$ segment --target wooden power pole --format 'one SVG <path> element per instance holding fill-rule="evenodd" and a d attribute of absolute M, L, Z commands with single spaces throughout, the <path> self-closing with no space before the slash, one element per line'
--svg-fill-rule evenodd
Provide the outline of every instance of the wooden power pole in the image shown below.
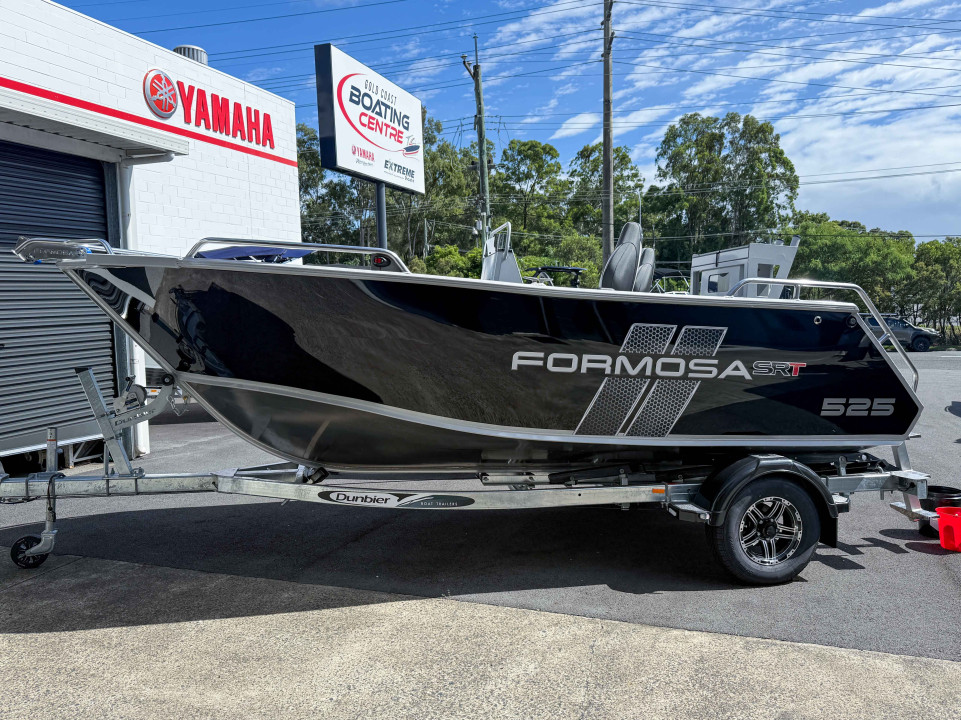
<path fill-rule="evenodd" d="M 475 126 L 478 136 L 478 157 L 481 225 L 480 232 L 481 247 L 486 247 L 486 243 L 490 214 L 490 206 L 486 142 L 485 118 L 481 72 L 481 67 L 479 63 L 478 38 L 475 33 L 474 37 L 475 53 L 475 62 L 472 68 L 469 63 L 466 55 L 462 56 L 463 63 L 474 82 L 476 110 L 475 121 Z"/>
<path fill-rule="evenodd" d="M 614 249 L 613 154 L 612 109 L 612 45 L 614 34 L 612 28 L 612 18 L 613 0 L 605 0 L 603 28 L 604 36 L 603 63 L 604 72 L 603 91 L 603 137 L 602 198 L 602 244 L 603 260 L 605 264 Z"/>

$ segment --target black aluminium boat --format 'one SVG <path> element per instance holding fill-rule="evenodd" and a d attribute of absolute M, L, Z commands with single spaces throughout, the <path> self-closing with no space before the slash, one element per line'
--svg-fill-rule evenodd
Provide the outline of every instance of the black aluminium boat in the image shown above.
<path fill-rule="evenodd" d="M 396 255 L 379 249 L 255 242 L 249 244 L 361 253 L 371 260 L 368 267 L 280 264 L 197 257 L 201 242 L 185 258 L 102 251 L 85 244 L 39 239 L 23 240 L 15 251 L 27 261 L 53 261 L 217 419 L 251 443 L 306 466 L 330 468 L 572 468 L 619 462 L 659 465 L 717 464 L 717 458 L 755 453 L 850 452 L 906 440 L 922 409 L 912 388 L 850 302 L 649 293 L 652 255 L 624 233 L 602 277 L 603 290 L 577 289 L 522 283 L 508 244 L 487 252 L 484 277 L 492 277 L 497 264 L 514 263 L 509 282 L 411 274 Z"/>

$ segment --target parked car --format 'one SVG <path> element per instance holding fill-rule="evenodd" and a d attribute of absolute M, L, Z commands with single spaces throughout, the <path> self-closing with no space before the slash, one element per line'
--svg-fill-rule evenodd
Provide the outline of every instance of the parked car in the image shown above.
<path fill-rule="evenodd" d="M 940 337 L 939 333 L 931 328 L 919 327 L 898 316 L 885 314 L 884 319 L 894 336 L 901 344 L 910 349 L 919 352 L 925 352 L 929 350 L 931 345 Z M 882 336 L 882 330 L 877 322 L 870 314 L 862 313 L 862 317 L 878 338 Z"/>

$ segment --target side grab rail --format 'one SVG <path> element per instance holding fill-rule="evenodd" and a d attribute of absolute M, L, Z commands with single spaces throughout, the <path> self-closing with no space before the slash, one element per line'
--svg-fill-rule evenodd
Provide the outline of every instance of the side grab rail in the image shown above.
<path fill-rule="evenodd" d="M 121 248 L 112 246 L 105 240 L 101 238 L 75 239 L 39 237 L 30 238 L 21 236 L 12 252 L 26 262 L 38 262 L 82 259 L 91 254 L 102 254 L 132 256 L 164 257 L 169 258 L 174 256 L 167 254 Z"/>
<path fill-rule="evenodd" d="M 735 296 L 744 287 L 748 285 L 757 284 L 786 286 L 795 288 L 795 299 L 800 299 L 800 288 L 816 288 L 842 290 L 855 292 L 862 301 L 883 332 L 879 342 L 883 344 L 884 338 L 891 338 L 895 350 L 907 365 L 913 375 L 913 389 L 917 390 L 919 383 L 919 374 L 916 367 L 866 292 L 858 284 L 801 279 L 778 279 L 774 281 L 770 278 L 747 278 L 736 283 L 726 295 Z"/>
<path fill-rule="evenodd" d="M 29 262 L 39 262 L 45 260 L 54 260 L 73 259 L 81 257 L 93 251 L 88 245 L 93 245 L 109 254 L 114 254 L 114 248 L 102 238 L 76 239 L 63 239 L 43 237 L 29 237 L 20 236 L 13 252 L 23 260 Z"/>
<path fill-rule="evenodd" d="M 193 258 L 204 246 L 214 244 L 239 245 L 248 245 L 256 247 L 275 247 L 294 250 L 308 248 L 318 251 L 376 256 L 383 256 L 389 259 L 397 265 L 401 272 L 411 272 L 397 254 L 392 251 L 381 248 L 313 243 L 307 243 L 296 241 L 279 241 L 231 238 L 209 237 L 201 240 L 194 245 L 183 258 Z"/>

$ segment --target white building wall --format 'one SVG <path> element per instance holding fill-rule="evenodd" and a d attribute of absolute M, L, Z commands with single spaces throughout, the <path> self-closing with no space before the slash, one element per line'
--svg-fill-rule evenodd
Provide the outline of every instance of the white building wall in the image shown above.
<path fill-rule="evenodd" d="M 137 249 L 182 255 L 199 238 L 214 236 L 296 241 L 300 238 L 294 103 L 47 0 L 0 0 L 0 84 L 6 80 L 42 90 L 61 93 L 66 103 L 93 103 L 129 116 L 124 119 L 183 136 L 188 132 L 189 152 L 169 162 L 132 167 L 132 243 Z M 215 94 L 272 116 L 274 148 L 226 136 L 184 120 L 184 97 L 179 97 L 179 106 L 171 118 L 162 119 L 151 113 L 143 94 L 145 73 L 154 68 L 162 70 L 174 80 Z M 103 110 L 83 108 L 94 115 Z"/>
<path fill-rule="evenodd" d="M 130 165 L 118 174 L 125 186 L 129 180 L 130 221 L 120 218 L 129 248 L 182 256 L 200 238 L 211 236 L 299 241 L 300 228 L 294 103 L 48 0 L 0 0 L 0 90 L 9 98 L 43 98 L 49 108 L 68 108 L 78 113 L 87 131 L 106 118 L 187 139 L 188 152 L 167 162 Z M 190 107 L 195 110 L 199 89 L 241 104 L 245 115 L 247 106 L 271 117 L 274 147 L 220 134 L 197 123 L 195 113 L 185 119 L 185 99 L 178 91 L 178 107 L 172 116 L 163 120 L 150 110 L 143 92 L 144 77 L 152 69 L 161 69 L 173 80 L 195 88 Z M 89 132 L 42 133 L 43 123 L 34 124 L 18 115 L 15 126 L 0 121 L 0 138 L 120 163 L 124 145 L 92 144 Z M 138 382 L 144 384 L 144 354 L 135 346 L 130 357 Z M 137 452 L 149 452 L 148 426 L 144 424 L 135 427 Z"/>

